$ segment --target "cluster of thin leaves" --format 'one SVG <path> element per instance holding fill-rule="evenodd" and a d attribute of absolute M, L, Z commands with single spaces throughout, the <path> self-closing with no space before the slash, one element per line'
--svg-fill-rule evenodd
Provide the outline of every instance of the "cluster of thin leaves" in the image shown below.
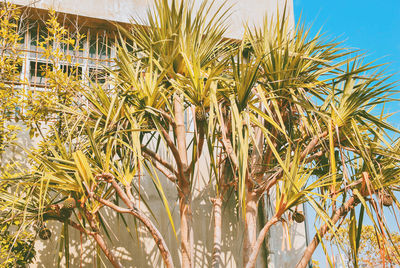
<path fill-rule="evenodd" d="M 124 187 L 137 188 L 137 175 L 147 174 L 154 184 L 175 230 L 167 199 L 156 170 L 162 173 L 169 182 L 177 186 L 178 195 L 190 199 L 196 176 L 195 168 L 201 156 L 207 154 L 210 168 L 210 183 L 215 186 L 215 193 L 209 194 L 225 201 L 234 196 L 243 220 L 247 222 L 247 211 L 253 199 L 258 204 L 263 195 L 268 195 L 275 205 L 274 217 L 285 226 L 292 221 L 292 214 L 305 203 L 316 211 L 316 246 L 328 230 L 335 230 L 337 224 L 350 215 L 349 236 L 353 253 L 357 256 L 365 215 L 372 222 L 384 252 L 391 240 L 382 200 L 390 197 L 393 202 L 393 213 L 397 214 L 399 206 L 396 196 L 400 179 L 399 158 L 400 142 L 394 138 L 399 131 L 388 123 L 383 104 L 395 101 L 392 96 L 397 92 L 379 65 L 364 62 L 357 52 L 343 48 L 340 42 L 330 40 L 320 33 L 312 36 L 310 30 L 299 24 L 294 26 L 288 24 L 285 10 L 282 17 L 266 19 L 261 27 L 246 26 L 243 40 L 224 39 L 229 10 L 222 5 L 216 14 L 211 14 L 211 5 L 204 2 L 196 12 L 191 4 L 175 1 L 157 0 L 146 21 L 133 21 L 131 30 L 118 26 L 120 37 L 115 66 L 108 70 L 114 79 L 112 90 L 93 83 L 81 92 L 79 106 L 59 104 L 63 117 L 61 127 L 52 131 L 38 150 L 30 153 L 32 172 L 23 176 L 11 176 L 3 181 L 14 186 L 15 192 L 1 191 L 2 219 L 22 218 L 26 226 L 43 221 L 49 208 L 72 196 L 79 202 L 72 222 L 88 232 L 87 217 L 93 217 L 104 233 L 108 234 L 101 212 L 105 205 L 99 199 L 119 202 L 114 188 L 104 181 L 98 180 L 98 174 L 110 174 Z M 185 131 L 184 149 L 182 154 L 182 126 Z M 339 237 L 332 236 L 338 247 L 342 247 Z M 258 251 L 252 248 L 248 254 L 257 256 Z"/>

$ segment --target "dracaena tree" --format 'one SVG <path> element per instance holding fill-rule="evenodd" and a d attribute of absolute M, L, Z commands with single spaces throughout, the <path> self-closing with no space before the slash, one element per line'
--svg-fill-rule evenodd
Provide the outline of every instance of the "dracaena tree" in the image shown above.
<path fill-rule="evenodd" d="M 205 0 L 195 12 L 192 4 L 175 1 L 170 2 L 162 0 L 155 2 L 154 10 L 149 11 L 145 21 L 134 21 L 135 24 L 143 24 L 148 26 L 142 27 L 133 27 L 131 33 L 120 27 L 123 35 L 135 45 L 134 53 L 127 53 L 126 47 L 121 46 L 118 55 L 116 75 L 119 89 L 127 96 L 127 101 L 133 103 L 136 115 L 145 121 L 141 121 L 156 132 L 142 135 L 139 142 L 140 146 L 137 151 L 141 150 L 141 155 L 156 166 L 171 182 L 175 183 L 178 194 L 180 214 L 181 267 L 194 267 L 194 251 L 192 209 L 192 193 L 195 165 L 202 153 L 208 125 L 206 121 L 206 114 L 211 107 L 210 92 L 216 89 L 217 78 L 224 72 L 225 64 L 219 60 L 225 57 L 230 50 L 228 46 L 232 41 L 222 39 L 226 29 L 223 23 L 226 17 L 220 8 L 216 14 L 211 14 L 209 6 Z M 134 62 L 140 62 L 140 67 L 150 72 L 157 75 L 149 89 L 135 82 Z M 148 138 L 158 144 L 162 142 L 167 150 L 172 155 L 173 163 L 168 162 L 160 156 L 159 152 L 150 148 Z M 184 120 L 188 115 L 193 117 L 195 131 L 194 135 L 187 135 L 188 125 Z"/>
<path fill-rule="evenodd" d="M 100 209 L 111 209 L 120 214 L 130 214 L 141 221 L 155 240 L 167 267 L 172 267 L 171 256 L 162 235 L 150 219 L 137 208 L 133 197 L 135 186 L 134 175 L 144 171 L 152 178 L 170 219 L 171 225 L 175 228 L 165 195 L 155 170 L 162 174 L 165 180 L 176 187 L 179 206 L 181 267 L 195 267 L 192 208 L 195 168 L 203 155 L 210 166 L 210 181 L 215 190 L 209 197 L 213 202 L 214 224 L 212 266 L 217 267 L 225 265 L 221 259 L 222 209 L 233 192 L 243 226 L 242 267 L 255 267 L 262 244 L 271 227 L 280 223 L 286 230 L 293 222 L 302 223 L 308 217 L 301 209 L 305 204 L 315 211 L 315 236 L 305 249 L 296 267 L 306 267 L 317 247 L 328 232 L 340 246 L 340 237 L 334 235 L 336 229 L 346 218 L 350 218 L 349 236 L 352 254 L 357 257 L 364 217 L 369 217 L 374 226 L 384 254 L 392 240 L 384 215 L 386 206 L 398 206 L 396 196 L 399 180 L 399 142 L 391 137 L 399 131 L 388 123 L 382 104 L 394 101 L 395 88 L 387 76 L 371 63 L 363 63 L 362 57 L 319 34 L 313 36 L 301 25 L 289 25 L 285 11 L 279 16 L 265 20 L 261 27 L 246 26 L 242 40 L 225 39 L 225 21 L 228 16 L 221 6 L 216 14 L 211 14 L 211 6 L 204 2 L 195 12 L 192 5 L 182 1 L 157 0 L 144 21 L 135 20 L 130 30 L 118 26 L 120 37 L 114 67 L 109 69 L 113 82 L 112 90 L 92 84 L 80 92 L 80 105 L 62 104 L 58 110 L 66 119 L 59 129 L 50 132 L 48 148 L 31 154 L 36 164 L 33 174 L 14 179 L 29 189 L 41 189 L 35 196 L 41 206 L 28 211 L 42 223 L 47 208 L 55 208 L 57 217 L 57 203 L 71 196 L 80 201 L 77 215 L 85 218 L 89 225 L 69 219 L 64 225 L 72 225 L 88 235 L 100 235 L 97 227 L 101 220 Z M 257 229 L 258 210 L 265 197 L 272 201 L 274 214 Z M 96 241 L 114 266 L 120 265 L 101 236 Z M 13 199 L 11 194 L 5 194 L 5 205 Z M 21 207 L 18 215 L 25 215 Z M 118 204 L 117 199 L 122 200 L 123 206 Z"/>

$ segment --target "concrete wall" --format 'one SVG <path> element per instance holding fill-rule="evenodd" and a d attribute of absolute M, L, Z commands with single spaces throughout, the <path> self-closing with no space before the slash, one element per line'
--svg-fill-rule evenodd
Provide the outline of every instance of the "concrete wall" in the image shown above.
<path fill-rule="evenodd" d="M 153 0 L 64 0 L 10 0 L 10 2 L 23 5 L 30 5 L 39 8 L 47 9 L 52 8 L 57 11 L 74 14 L 103 19 L 124 22 L 129 22 L 131 17 L 139 18 L 143 17 L 147 9 L 153 2 Z M 283 10 L 286 0 L 227 0 L 226 7 L 231 7 L 232 15 L 227 23 L 229 25 L 228 36 L 231 37 L 240 38 L 243 33 L 243 22 L 247 22 L 251 25 L 259 25 L 262 21 L 264 15 L 273 16 L 278 7 L 281 12 Z M 291 22 L 293 22 L 293 0 L 288 0 L 287 3 L 288 12 Z M 225 1 L 217 0 L 214 10 Z M 201 2 L 196 0 L 194 4 L 198 6 Z"/>

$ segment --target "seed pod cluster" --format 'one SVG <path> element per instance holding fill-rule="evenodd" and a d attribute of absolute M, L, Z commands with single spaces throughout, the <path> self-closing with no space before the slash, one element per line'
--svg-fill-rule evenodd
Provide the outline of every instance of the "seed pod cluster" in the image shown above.
<path fill-rule="evenodd" d="M 301 212 L 295 211 L 293 214 L 293 218 L 297 223 L 301 223 L 304 222 L 305 218 L 304 214 Z"/>
<path fill-rule="evenodd" d="M 63 207 L 63 208 L 60 209 L 60 217 L 65 220 L 69 219 L 71 217 L 72 213 L 72 209 L 68 209 Z"/>
<path fill-rule="evenodd" d="M 63 208 L 68 209 L 74 209 L 76 206 L 76 202 L 74 198 L 70 197 L 66 199 L 63 203 Z"/>
<path fill-rule="evenodd" d="M 72 214 L 73 209 L 76 208 L 76 200 L 72 197 L 68 197 L 68 198 L 64 200 L 63 205 L 59 212 L 60 217 L 65 220 L 70 218 Z"/>
<path fill-rule="evenodd" d="M 47 228 L 46 227 L 42 228 L 39 232 L 39 235 L 40 239 L 45 240 L 47 240 L 51 238 L 51 231 Z"/>
<path fill-rule="evenodd" d="M 387 207 L 388 207 L 392 206 L 393 202 L 393 199 L 391 195 L 386 193 L 385 193 L 383 194 L 382 194 L 381 198 L 382 204 Z"/>

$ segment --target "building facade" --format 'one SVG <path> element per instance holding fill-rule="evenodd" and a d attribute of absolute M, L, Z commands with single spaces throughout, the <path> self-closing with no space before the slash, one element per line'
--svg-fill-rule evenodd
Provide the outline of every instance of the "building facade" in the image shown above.
<path fill-rule="evenodd" d="M 55 66 L 50 66 L 81 77 L 83 79 L 96 81 L 101 83 L 107 81 L 104 71 L 105 67 L 110 66 L 115 55 L 115 32 L 110 21 L 125 24 L 129 23 L 131 17 L 139 18 L 145 14 L 152 0 L 42 0 L 33 2 L 24 0 L 13 0 L 12 3 L 29 7 L 29 19 L 23 37 L 22 45 L 24 61 L 20 68 L 22 79 L 28 81 L 27 86 L 36 90 L 46 89 L 47 83 L 42 70 L 49 67 L 49 62 L 41 56 L 40 49 L 42 38 L 45 34 L 40 18 L 45 15 L 48 9 L 53 9 L 60 13 L 67 27 L 79 27 L 79 32 L 83 32 L 85 36 L 73 45 L 66 44 L 59 47 L 71 58 L 68 62 L 61 61 Z M 105 215 L 110 228 L 114 251 L 125 267 L 162 267 L 163 261 L 153 240 L 145 230 L 140 228 L 137 234 L 134 230 L 135 222 L 129 216 L 125 219 L 131 228 L 131 233 L 124 225 L 122 219 L 112 215 Z M 209 183 L 209 170 L 207 159 L 202 158 L 196 172 L 198 176 L 193 197 L 193 218 L 195 233 L 195 267 L 207 267 L 211 265 L 212 235 L 212 203 L 202 197 L 214 189 Z M 261 256 L 258 261 L 259 267 L 293 267 L 299 259 L 306 244 L 306 229 L 304 223 L 290 226 L 289 234 L 285 232 L 278 224 L 270 231 L 267 264 Z M 293 4 L 291 0 L 286 3 L 285 0 L 228 0 L 226 6 L 232 6 L 227 37 L 234 38 L 241 38 L 243 31 L 243 22 L 259 26 L 265 14 L 271 16 L 276 15 L 276 10 L 283 11 L 286 5 L 288 18 L 293 26 Z M 243 240 L 243 224 L 239 218 L 225 212 L 223 226 L 222 261 L 225 267 L 240 267 L 242 260 L 241 251 Z M 141 183 L 147 192 L 143 193 L 145 200 L 156 214 L 157 225 L 165 238 L 173 256 L 174 263 L 179 263 L 179 241 L 175 238 L 166 213 L 151 180 L 143 179 Z M 97 267 L 97 250 L 90 239 L 82 239 L 81 233 L 73 231 L 69 234 L 72 238 L 71 247 L 71 267 Z M 36 263 L 31 267 L 49 267 L 56 265 L 59 246 L 59 241 L 38 241 Z M 179 223 L 179 207 L 175 186 L 164 180 L 163 185 L 175 222 Z M 108 262 L 104 257 L 101 266 L 108 267 Z M 273 212 L 266 208 L 265 214 L 270 216 Z M 291 239 L 291 246 L 286 242 L 289 235 Z M 140 242 L 136 236 L 141 236 Z M 235 206 L 233 202 L 228 206 Z M 196 0 L 195 5 L 201 2 Z"/>

